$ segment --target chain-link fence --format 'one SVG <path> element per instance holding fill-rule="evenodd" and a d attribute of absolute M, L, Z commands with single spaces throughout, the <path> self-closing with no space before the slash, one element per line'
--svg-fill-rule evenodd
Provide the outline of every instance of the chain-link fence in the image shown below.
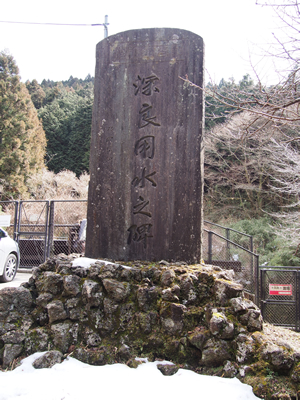
<path fill-rule="evenodd" d="M 48 239 L 49 246 L 47 252 L 49 256 L 61 253 L 67 254 L 84 252 L 85 247 L 85 238 L 80 236 L 80 228 L 84 225 L 84 221 L 86 221 L 87 211 L 87 200 L 80 200 L 73 202 L 60 200 L 62 201 L 55 201 L 51 202 L 50 207 L 49 230 L 49 241 Z"/>
<path fill-rule="evenodd" d="M 76 200 L 70 201 L 55 200 L 51 201 L 0 201 L 0 210 L 10 217 L 10 226 L 5 228 L 8 232 L 19 244 L 21 258 L 20 263 L 21 268 L 37 266 L 45 261 L 47 257 L 61 253 L 68 254 L 76 252 L 81 254 L 84 250 L 85 238 L 81 239 L 80 230 L 86 221 L 87 209 L 87 200 Z"/>
<path fill-rule="evenodd" d="M 299 300 L 300 268 L 290 267 L 260 267 L 260 299 L 262 314 L 265 321 L 277 325 L 294 329 L 300 331 Z"/>
<path fill-rule="evenodd" d="M 49 201 L 20 201 L 16 234 L 16 239 L 19 244 L 21 258 L 20 262 L 21 266 L 35 266 L 45 261 L 47 242 L 49 207 Z"/>

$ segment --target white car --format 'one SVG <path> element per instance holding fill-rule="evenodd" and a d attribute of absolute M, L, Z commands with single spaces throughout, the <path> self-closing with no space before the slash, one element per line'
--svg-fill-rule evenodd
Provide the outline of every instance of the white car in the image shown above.
<path fill-rule="evenodd" d="M 1 228 L 0 229 L 0 282 L 8 282 L 12 281 L 15 277 L 17 270 L 19 266 L 20 258 L 20 254 L 18 245 L 13 239 L 9 237 L 8 233 Z"/>

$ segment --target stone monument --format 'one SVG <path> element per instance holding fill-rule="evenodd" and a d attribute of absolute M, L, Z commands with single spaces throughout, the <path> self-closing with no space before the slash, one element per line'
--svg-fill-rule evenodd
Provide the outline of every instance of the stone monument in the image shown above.
<path fill-rule="evenodd" d="M 179 78 L 187 78 L 196 85 L 203 87 L 203 41 L 201 37 L 188 31 L 168 28 L 154 28 L 128 31 L 111 36 L 98 43 L 96 53 L 95 93 L 93 114 L 90 161 L 90 179 L 88 201 L 86 256 L 94 258 L 107 258 L 116 260 L 181 261 L 192 263 L 199 262 L 201 257 L 203 169 L 203 131 L 204 119 L 203 92 Z"/>

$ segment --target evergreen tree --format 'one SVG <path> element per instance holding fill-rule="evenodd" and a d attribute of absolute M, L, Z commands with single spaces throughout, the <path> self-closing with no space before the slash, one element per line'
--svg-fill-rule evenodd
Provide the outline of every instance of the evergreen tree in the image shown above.
<path fill-rule="evenodd" d="M 38 84 L 37 80 L 33 79 L 32 82 L 28 81 L 26 82 L 26 86 L 31 97 L 33 103 L 36 109 L 38 109 L 42 107 L 44 103 L 44 98 L 45 100 L 46 95 L 42 87 Z"/>
<path fill-rule="evenodd" d="M 247 73 L 237 85 L 232 77 L 228 82 L 223 77 L 218 85 L 213 85 L 210 81 L 206 87 L 205 104 L 205 128 L 210 129 L 217 125 L 226 121 L 231 113 L 241 112 L 237 104 L 237 99 L 240 103 L 250 96 L 254 91 L 258 91 L 254 84 L 254 82 Z"/>
<path fill-rule="evenodd" d="M 92 107 L 93 99 L 91 87 L 92 84 L 88 83 L 86 87 L 79 85 L 77 92 L 71 87 L 66 87 L 60 82 L 51 88 L 46 90 L 46 99 L 50 99 L 51 95 L 54 99 L 39 110 L 39 117 L 41 118 L 48 142 L 47 147 L 47 165 L 49 169 L 57 173 L 65 169 L 73 171 L 78 176 L 84 171 L 88 171 L 90 134 L 91 132 Z M 71 77 L 70 81 L 77 84 L 75 79 Z"/>
<path fill-rule="evenodd" d="M 69 142 L 68 156 L 69 164 L 69 169 L 75 173 L 77 177 L 84 171 L 89 171 L 90 137 L 91 139 L 91 126 L 92 116 L 93 98 L 83 98 L 80 102 L 72 120 L 70 141 Z"/>
<path fill-rule="evenodd" d="M 27 190 L 26 185 L 27 179 L 34 173 L 44 166 L 44 160 L 46 140 L 42 125 L 38 118 L 37 113 L 27 89 L 25 85 L 20 82 L 19 71 L 15 61 L 12 56 L 2 51 L 0 54 L 0 176 L 1 182 L 10 187 L 10 193 L 5 194 L 10 196 L 25 195 Z M 4 197 L 3 190 L 0 196 Z"/>

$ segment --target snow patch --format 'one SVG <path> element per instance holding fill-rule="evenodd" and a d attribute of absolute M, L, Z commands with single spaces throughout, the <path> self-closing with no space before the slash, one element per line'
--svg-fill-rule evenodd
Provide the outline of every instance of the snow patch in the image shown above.
<path fill-rule="evenodd" d="M 88 269 L 93 265 L 97 263 L 103 263 L 106 265 L 111 264 L 115 265 L 119 265 L 112 262 L 98 259 L 94 259 L 85 257 L 81 257 L 74 259 L 72 262 L 72 266 L 75 267 L 79 267 L 83 268 Z M 131 267 L 122 265 L 120 266 L 126 269 L 131 269 Z"/>
<path fill-rule="evenodd" d="M 241 383 L 238 379 L 223 378 L 200 375 L 185 369 L 179 369 L 174 376 L 165 376 L 158 370 L 156 365 L 165 362 L 146 362 L 140 365 L 135 369 L 122 364 L 117 364 L 101 366 L 91 366 L 68 356 L 61 364 L 55 364 L 52 368 L 36 369 L 32 366 L 33 361 L 45 353 L 40 351 L 22 360 L 21 365 L 14 370 L 5 372 L 0 371 L 0 400 L 56 400 L 80 400 L 84 399 L 97 400 L 109 398 L 127 400 L 144 400 L 165 399 L 169 398 L 173 400 L 191 399 L 196 400 L 255 400 L 259 399 L 254 395 L 250 386 Z"/>

